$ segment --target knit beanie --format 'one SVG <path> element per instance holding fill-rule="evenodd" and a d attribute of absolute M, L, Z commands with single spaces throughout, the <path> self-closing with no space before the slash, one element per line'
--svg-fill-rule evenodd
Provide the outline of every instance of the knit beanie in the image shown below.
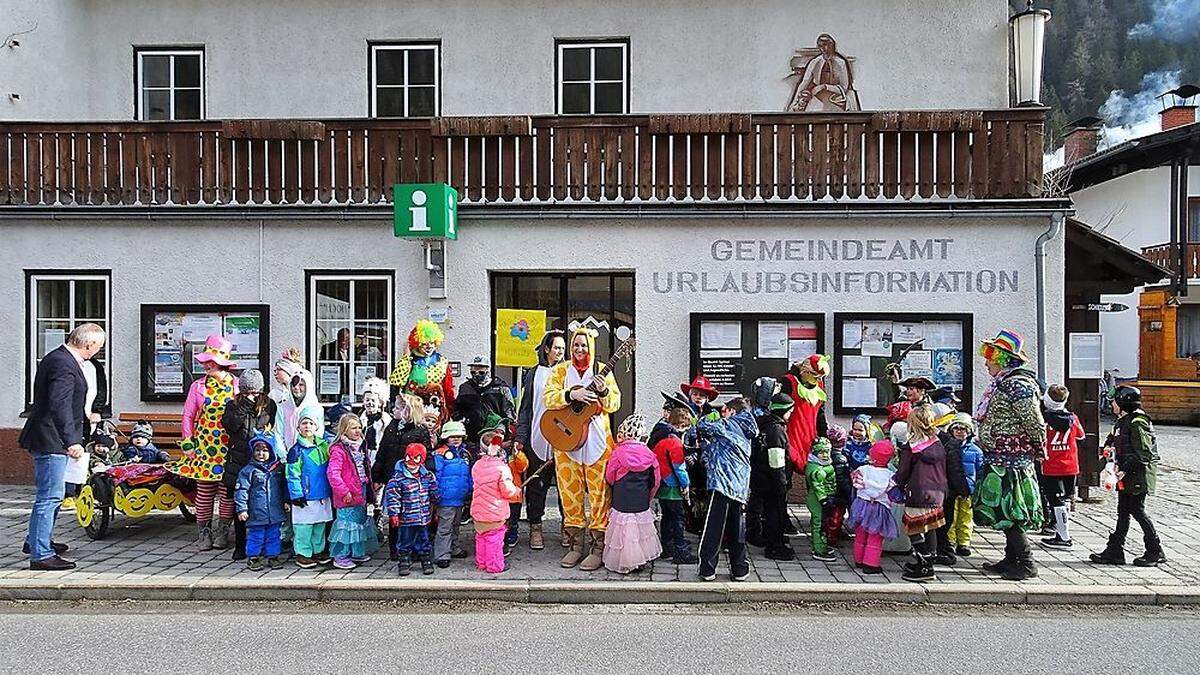
<path fill-rule="evenodd" d="M 771 410 L 781 413 L 781 414 L 794 407 L 794 400 L 786 394 L 781 392 L 777 392 L 771 397 L 769 406 Z"/>
<path fill-rule="evenodd" d="M 140 420 L 133 425 L 130 434 L 130 439 L 143 438 L 150 442 L 153 437 L 153 427 L 147 420 Z"/>
<path fill-rule="evenodd" d="M 1066 401 L 1057 401 L 1052 398 L 1048 390 L 1043 396 L 1042 402 L 1046 409 L 1050 411 L 1063 411 L 1066 407 Z"/>
<path fill-rule="evenodd" d="M 848 433 L 845 428 L 837 424 L 830 424 L 827 429 L 826 438 L 830 441 L 831 445 L 834 450 L 841 450 L 846 446 L 848 439 Z"/>
<path fill-rule="evenodd" d="M 250 369 L 243 371 L 239 378 L 239 391 L 244 392 L 252 391 L 255 392 L 262 392 L 264 385 L 264 378 L 262 372 L 256 369 Z"/>
<path fill-rule="evenodd" d="M 894 453 L 894 446 L 889 440 L 882 440 L 874 443 L 869 450 L 869 460 L 872 466 L 883 467 L 889 463 Z"/>
<path fill-rule="evenodd" d="M 648 436 L 647 422 L 645 416 L 637 413 L 628 416 L 619 426 L 617 430 L 617 436 L 622 438 L 635 440 L 644 442 Z"/>
<path fill-rule="evenodd" d="M 900 444 L 907 443 L 909 435 L 907 422 L 894 422 L 890 428 L 890 433 L 892 444 Z"/>

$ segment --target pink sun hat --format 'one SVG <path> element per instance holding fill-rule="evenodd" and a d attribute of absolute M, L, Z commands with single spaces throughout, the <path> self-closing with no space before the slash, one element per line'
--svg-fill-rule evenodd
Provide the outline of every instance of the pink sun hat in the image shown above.
<path fill-rule="evenodd" d="M 231 358 L 232 345 L 229 341 L 218 335 L 209 335 L 206 340 L 204 351 L 195 356 L 196 361 L 203 363 L 209 362 L 213 362 L 220 366 L 228 368 L 232 367 L 236 364 Z"/>

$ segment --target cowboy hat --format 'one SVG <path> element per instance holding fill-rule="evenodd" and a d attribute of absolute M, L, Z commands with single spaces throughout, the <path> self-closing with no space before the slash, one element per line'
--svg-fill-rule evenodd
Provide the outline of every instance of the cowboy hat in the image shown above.
<path fill-rule="evenodd" d="M 702 374 L 698 374 L 690 384 L 684 384 L 679 388 L 684 395 L 689 395 L 694 390 L 704 394 L 711 400 L 719 397 L 719 392 L 715 389 L 707 378 Z"/>
<path fill-rule="evenodd" d="M 922 376 L 918 376 L 916 377 L 910 377 L 903 380 L 898 383 L 901 387 L 920 389 L 928 392 L 934 390 L 936 387 L 930 378 Z"/>
<path fill-rule="evenodd" d="M 1024 363 L 1030 360 L 1023 347 L 1023 337 L 1014 331 L 1006 330 L 1001 330 L 995 339 L 982 341 L 981 353 L 986 359 L 993 360 L 986 352 L 993 350 L 997 350 Z"/>

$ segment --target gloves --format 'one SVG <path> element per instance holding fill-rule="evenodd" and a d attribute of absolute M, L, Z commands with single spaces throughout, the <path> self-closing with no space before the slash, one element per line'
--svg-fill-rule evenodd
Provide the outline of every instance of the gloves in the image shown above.
<path fill-rule="evenodd" d="M 298 508 L 305 508 L 308 502 L 306 498 L 301 497 L 290 500 L 292 505 Z"/>
<path fill-rule="evenodd" d="M 391 527 L 396 528 L 400 527 L 400 518 L 397 514 L 393 516 L 390 516 L 388 520 Z"/>

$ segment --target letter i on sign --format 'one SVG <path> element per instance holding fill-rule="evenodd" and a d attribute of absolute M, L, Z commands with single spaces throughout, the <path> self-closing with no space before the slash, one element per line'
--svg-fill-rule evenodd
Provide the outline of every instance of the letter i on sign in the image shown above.
<path fill-rule="evenodd" d="M 425 192 L 421 190 L 417 190 L 412 193 L 411 201 L 413 205 L 409 209 L 412 216 L 412 226 L 410 231 L 415 232 L 425 232 L 430 230 L 427 220 L 427 209 L 425 205 L 427 200 L 427 196 Z"/>
<path fill-rule="evenodd" d="M 456 216 L 457 200 L 455 191 L 447 191 L 446 197 L 447 219 L 446 233 L 448 237 L 452 239 L 456 238 Z"/>

